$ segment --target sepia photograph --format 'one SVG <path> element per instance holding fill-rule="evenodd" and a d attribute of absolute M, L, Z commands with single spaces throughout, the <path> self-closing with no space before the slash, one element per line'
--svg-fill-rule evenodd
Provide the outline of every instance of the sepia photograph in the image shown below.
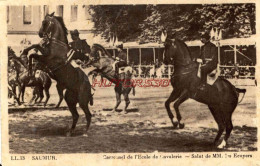
<path fill-rule="evenodd" d="M 231 158 L 254 158 L 252 152 L 258 152 L 257 125 L 257 87 L 256 68 L 257 62 L 256 3 L 223 3 L 171 4 L 167 3 L 153 4 L 96 4 L 69 2 L 65 4 L 56 4 L 6 5 L 6 54 L 2 57 L 7 64 L 6 73 L 7 85 L 1 85 L 1 90 L 6 89 L 8 94 L 5 105 L 8 105 L 7 115 L 8 136 L 8 160 L 58 160 L 56 154 L 102 154 L 100 160 L 154 159 Z M 29 158 L 25 155 L 36 155 Z"/>

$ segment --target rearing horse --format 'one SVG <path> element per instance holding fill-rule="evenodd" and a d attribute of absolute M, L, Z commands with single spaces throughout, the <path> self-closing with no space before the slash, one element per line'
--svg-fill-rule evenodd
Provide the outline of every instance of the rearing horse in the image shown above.
<path fill-rule="evenodd" d="M 215 83 L 211 86 L 207 84 L 205 92 L 197 89 L 197 88 L 200 83 L 200 79 L 197 75 L 199 65 L 196 62 L 192 61 L 191 54 L 186 44 L 182 41 L 178 39 L 174 39 L 162 38 L 165 46 L 165 54 L 164 63 L 174 65 L 174 73 L 171 78 L 173 90 L 165 105 L 168 115 L 174 127 L 177 127 L 179 124 L 180 129 L 184 127 L 184 124 L 180 122 L 182 118 L 179 110 L 179 106 L 188 99 L 191 98 L 199 102 L 206 104 L 210 110 L 214 118 L 217 123 L 219 129 L 216 137 L 214 143 L 217 144 L 224 130 L 226 129 L 226 133 L 222 143 L 217 147 L 222 148 L 226 146 L 226 142 L 228 139 L 233 128 L 232 119 L 231 120 L 232 114 L 238 104 L 239 93 L 245 93 L 245 89 L 240 89 L 236 88 L 228 81 L 224 79 L 218 78 Z M 170 103 L 176 101 L 174 100 L 178 100 L 174 104 L 174 108 L 176 112 L 178 122 L 174 122 L 174 117 L 171 111 L 170 107 Z"/>
<path fill-rule="evenodd" d="M 30 65 L 29 66 L 31 69 L 32 57 L 47 66 L 50 70 L 52 76 L 55 80 L 66 88 L 65 96 L 65 100 L 67 104 L 72 115 L 73 120 L 71 128 L 67 134 L 68 137 L 73 133 L 77 123 L 79 116 L 76 106 L 78 102 L 84 112 L 87 120 L 86 131 L 88 130 L 90 125 L 92 116 L 88 107 L 88 103 L 93 104 L 93 100 L 91 92 L 91 86 L 87 76 L 83 71 L 78 68 L 74 68 L 70 63 L 67 63 L 67 54 L 70 49 L 68 44 L 67 35 L 67 29 L 61 17 L 56 17 L 53 13 L 49 15 L 46 15 L 43 21 L 39 32 L 39 36 L 43 39 L 43 43 L 33 45 L 25 50 L 23 53 L 27 54 L 30 49 L 35 48 L 39 50 L 43 55 L 31 54 L 29 58 Z M 89 59 L 85 56 L 81 56 L 84 58 Z"/>
<path fill-rule="evenodd" d="M 125 68 L 125 74 L 123 73 L 118 76 L 117 76 L 114 68 L 113 65 L 115 65 L 116 61 L 109 53 L 104 47 L 99 44 L 93 44 L 92 49 L 91 47 L 90 59 L 88 63 L 88 64 L 98 68 L 94 70 L 99 73 L 110 81 L 114 83 L 115 84 L 115 88 L 114 88 L 116 95 L 116 99 L 117 101 L 113 111 L 117 111 L 116 110 L 121 102 L 121 94 L 123 94 L 125 102 L 125 106 L 123 110 L 124 113 L 127 113 L 127 108 L 130 103 L 129 96 L 128 96 L 132 88 L 133 88 L 133 95 L 135 95 L 135 90 L 134 86 L 132 86 L 131 82 L 132 72 L 132 68 L 129 66 Z"/>

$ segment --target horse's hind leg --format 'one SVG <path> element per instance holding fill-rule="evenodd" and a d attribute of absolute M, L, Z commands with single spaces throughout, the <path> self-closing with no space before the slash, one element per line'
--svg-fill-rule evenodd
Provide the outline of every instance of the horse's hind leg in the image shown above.
<path fill-rule="evenodd" d="M 216 137 L 215 138 L 214 143 L 216 146 L 220 138 L 224 131 L 225 127 L 225 122 L 222 114 L 221 107 L 219 106 L 209 106 L 209 108 L 218 126 L 218 132 Z"/>
<path fill-rule="evenodd" d="M 44 108 L 46 106 L 48 101 L 50 97 L 49 89 L 50 89 L 52 83 L 50 78 L 49 77 L 46 81 L 46 83 L 44 85 L 44 90 L 46 95 L 46 99 L 44 104 Z"/>
<path fill-rule="evenodd" d="M 115 113 L 116 111 L 116 110 L 120 104 L 121 102 L 121 88 L 116 86 L 115 86 L 116 100 L 116 104 L 113 110 Z"/>
<path fill-rule="evenodd" d="M 125 102 L 125 106 L 123 110 L 123 113 L 127 114 L 127 108 L 129 105 L 130 104 L 129 93 L 131 90 L 131 89 L 123 93 Z"/>
<path fill-rule="evenodd" d="M 181 94 L 177 101 L 174 103 L 174 107 L 176 114 L 179 126 L 180 129 L 184 128 L 184 123 L 181 123 L 181 119 L 182 119 L 179 109 L 179 106 L 189 98 L 189 94 L 187 90 L 184 90 Z"/>
<path fill-rule="evenodd" d="M 170 103 L 175 101 L 180 95 L 181 92 L 176 90 L 177 89 L 174 89 L 171 94 L 170 96 L 165 103 L 165 106 L 169 117 L 172 123 L 174 128 L 176 128 L 178 124 L 178 123 L 173 121 L 174 116 L 173 115 L 170 108 Z"/>
<path fill-rule="evenodd" d="M 57 83 L 56 87 L 58 92 L 59 97 L 59 101 L 55 107 L 56 108 L 58 108 L 60 105 L 63 99 L 63 92 L 64 88 L 61 84 Z"/>
<path fill-rule="evenodd" d="M 76 107 L 78 96 L 74 93 L 71 91 L 67 90 L 65 94 L 65 100 L 67 104 L 72 115 L 73 120 L 72 125 L 70 130 L 67 134 L 67 136 L 71 136 L 74 131 L 75 128 L 79 117 L 79 115 L 77 111 Z"/>
<path fill-rule="evenodd" d="M 21 87 L 21 91 L 19 95 L 19 100 L 20 98 L 20 94 L 21 96 L 22 102 L 24 102 L 24 97 L 25 89 L 25 85 L 22 85 Z"/>
<path fill-rule="evenodd" d="M 227 141 L 230 136 L 231 133 L 233 129 L 232 118 L 232 114 L 234 111 L 236 107 L 236 105 L 235 105 L 231 104 L 233 105 L 226 105 L 222 108 L 224 109 L 223 112 L 224 117 L 225 121 L 226 129 L 226 133 L 222 142 L 218 147 L 219 148 L 224 148 L 226 145 Z"/>
<path fill-rule="evenodd" d="M 29 103 L 31 105 L 36 98 L 37 96 L 36 92 L 37 94 L 36 90 L 37 91 L 35 87 L 33 90 L 33 95 Z"/>
<path fill-rule="evenodd" d="M 91 118 L 92 116 L 89 109 L 88 105 L 92 97 L 91 90 L 90 92 L 91 85 L 86 83 L 87 84 L 83 84 L 80 89 L 79 96 L 79 104 L 83 111 L 84 111 L 87 122 L 86 129 L 86 131 L 87 132 L 90 126 L 91 122 Z M 84 135 L 86 136 L 86 133 Z"/>
<path fill-rule="evenodd" d="M 39 103 L 41 103 L 43 98 L 44 98 L 43 89 L 43 87 L 39 86 L 38 89 L 40 98 Z"/>

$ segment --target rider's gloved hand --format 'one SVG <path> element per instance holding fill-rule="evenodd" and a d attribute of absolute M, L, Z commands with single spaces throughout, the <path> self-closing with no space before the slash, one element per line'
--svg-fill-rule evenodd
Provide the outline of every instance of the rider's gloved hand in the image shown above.
<path fill-rule="evenodd" d="M 199 63 L 203 63 L 203 60 L 199 58 L 198 57 L 196 61 Z"/>

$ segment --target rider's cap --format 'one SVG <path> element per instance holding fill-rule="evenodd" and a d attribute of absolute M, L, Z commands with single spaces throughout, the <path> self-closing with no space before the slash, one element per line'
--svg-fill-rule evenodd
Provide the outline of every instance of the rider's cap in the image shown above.
<path fill-rule="evenodd" d="M 209 33 L 205 32 L 207 33 L 203 33 L 201 36 L 201 38 L 205 38 L 207 40 L 211 39 L 210 38 L 210 37 Z"/>
<path fill-rule="evenodd" d="M 122 49 L 123 49 L 123 44 L 120 44 L 115 47 Z"/>
<path fill-rule="evenodd" d="M 77 29 L 74 30 L 69 33 L 72 35 L 79 35 L 79 33 Z"/>

